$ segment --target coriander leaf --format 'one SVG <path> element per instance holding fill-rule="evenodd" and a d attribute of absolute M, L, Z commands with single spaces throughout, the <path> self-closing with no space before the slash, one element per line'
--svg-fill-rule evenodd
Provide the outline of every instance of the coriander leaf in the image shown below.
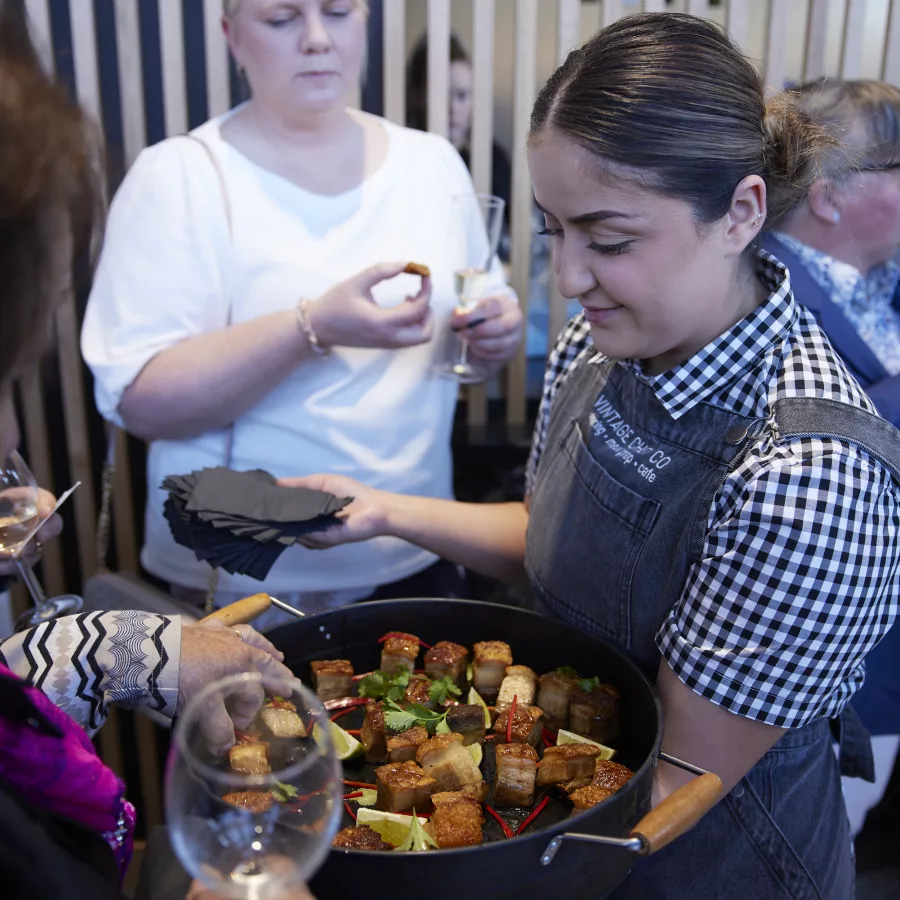
<path fill-rule="evenodd" d="M 393 732 L 400 733 L 404 732 L 415 726 L 418 722 L 417 717 L 408 711 L 397 708 L 384 710 L 384 722 L 387 729 Z"/>
<path fill-rule="evenodd" d="M 272 790 L 272 795 L 277 802 L 284 802 L 297 796 L 298 793 L 297 788 L 292 785 L 279 782 L 276 782 L 275 786 Z"/>
<path fill-rule="evenodd" d="M 437 713 L 418 703 L 411 703 L 409 709 L 411 712 L 415 713 L 416 717 L 424 723 L 431 721 L 436 722 L 438 719 L 443 718 L 443 714 Z"/>
<path fill-rule="evenodd" d="M 436 680 L 431 684 L 429 691 L 429 697 L 432 702 L 438 704 L 442 704 L 446 702 L 449 695 L 459 696 L 461 691 L 454 683 L 450 676 L 446 676 Z"/>
<path fill-rule="evenodd" d="M 589 678 L 584 678 L 579 681 L 578 686 L 580 690 L 589 693 L 596 689 L 600 685 L 600 680 L 598 676 L 596 676 Z"/>
<path fill-rule="evenodd" d="M 396 849 L 400 851 L 426 851 L 429 847 L 437 848 L 437 844 L 430 834 L 425 830 L 421 824 L 414 808 L 413 808 L 410 827 L 406 837 L 402 843 Z"/>
<path fill-rule="evenodd" d="M 379 670 L 371 673 L 363 677 L 360 681 L 358 687 L 359 696 L 379 699 L 383 696 L 387 689 L 388 675 L 384 672 Z"/>
<path fill-rule="evenodd" d="M 435 729 L 435 734 L 442 734 L 451 733 L 451 730 L 447 722 L 445 717 L 442 717 L 440 721 L 436 724 Z"/>
<path fill-rule="evenodd" d="M 578 677 L 578 673 L 573 667 L 569 666 L 563 666 L 556 669 L 555 673 L 565 677 L 576 678 Z"/>

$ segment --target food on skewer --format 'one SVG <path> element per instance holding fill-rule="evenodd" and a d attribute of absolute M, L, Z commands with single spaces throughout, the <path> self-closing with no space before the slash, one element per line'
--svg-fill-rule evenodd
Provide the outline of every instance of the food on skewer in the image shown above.
<path fill-rule="evenodd" d="M 517 697 L 517 702 L 527 707 L 534 703 L 537 681 L 537 675 L 532 669 L 526 666 L 508 666 L 500 688 L 496 703 L 496 711 L 499 713 L 509 708 L 513 702 L 513 697 Z"/>
<path fill-rule="evenodd" d="M 431 681 L 425 677 L 419 676 L 414 676 L 410 678 L 404 695 L 403 704 L 410 704 L 415 703 L 433 711 L 437 706 L 432 700 L 430 695 Z"/>
<path fill-rule="evenodd" d="M 253 813 L 260 813 L 268 811 L 273 806 L 274 800 L 271 791 L 257 791 L 249 790 L 229 793 L 222 797 L 223 801 L 239 809 Z"/>
<path fill-rule="evenodd" d="M 547 747 L 544 752 L 537 783 L 541 785 L 550 784 L 560 784 L 578 779 L 592 779 L 594 771 L 594 763 L 601 751 L 597 746 L 590 744 L 566 744 L 566 745 Z"/>
<path fill-rule="evenodd" d="M 496 778 L 493 797 L 495 806 L 531 806 L 534 800 L 535 780 L 538 764 L 538 754 L 531 745 L 520 743 L 501 744 L 496 747 Z"/>
<path fill-rule="evenodd" d="M 303 738 L 307 737 L 307 730 L 301 718 L 297 713 L 295 704 L 280 697 L 266 698 L 258 717 L 269 729 L 276 738 L 290 739 Z"/>
<path fill-rule="evenodd" d="M 428 739 L 428 733 L 426 728 L 422 726 L 415 726 L 400 734 L 388 737 L 386 745 L 388 762 L 401 762 L 409 760 L 415 760 L 418 746 Z"/>
<path fill-rule="evenodd" d="M 464 791 L 482 800 L 486 793 L 486 787 L 480 770 L 469 751 L 464 747 L 462 735 L 454 733 L 438 735 L 419 745 L 416 756 L 417 761 L 422 767 L 437 783 L 437 789 L 441 791 Z"/>
<path fill-rule="evenodd" d="M 430 808 L 432 789 L 437 787 L 437 781 L 412 760 L 398 763 L 389 763 L 375 770 L 377 793 L 376 808 L 392 812 L 402 812 L 415 808 L 420 812 Z"/>
<path fill-rule="evenodd" d="M 510 647 L 507 643 L 499 641 L 487 641 L 474 644 L 473 683 L 478 694 L 488 702 L 493 701 L 497 696 L 506 672 L 507 667 L 512 665 L 513 659 Z"/>
<path fill-rule="evenodd" d="M 462 645 L 447 641 L 441 641 L 428 650 L 424 657 L 424 669 L 427 676 L 435 680 L 448 677 L 457 684 L 461 684 L 465 675 L 469 657 L 469 651 Z"/>
<path fill-rule="evenodd" d="M 353 676 L 354 672 L 352 664 L 347 660 L 325 660 L 310 662 L 313 681 L 317 695 L 323 701 L 332 700 L 350 696 Z"/>
<path fill-rule="evenodd" d="M 267 760 L 268 744 L 260 741 L 252 740 L 241 740 L 229 749 L 229 763 L 232 771 L 242 774 L 271 774 L 271 769 Z"/>
<path fill-rule="evenodd" d="M 569 711 L 569 727 L 571 731 L 599 742 L 606 742 L 618 736 L 620 724 L 620 693 L 612 686 L 600 683 L 598 678 L 582 679 L 570 700 Z"/>
<path fill-rule="evenodd" d="M 473 704 L 459 704 L 448 709 L 446 715 L 446 721 L 451 732 L 458 733 L 463 736 L 463 745 L 467 746 L 484 741 L 486 731 L 483 706 Z"/>
<path fill-rule="evenodd" d="M 429 267 L 424 264 L 413 262 L 408 262 L 403 271 L 403 272 L 407 274 L 417 275 L 421 277 L 429 277 L 431 273 Z"/>
<path fill-rule="evenodd" d="M 512 721 L 509 737 L 509 743 L 524 743 L 536 747 L 542 737 L 541 708 L 536 706 L 527 706 L 517 703 L 515 710 L 506 710 L 497 717 L 493 727 L 493 733 L 506 737 L 507 733 L 507 726 L 510 712 L 513 712 Z"/>
<path fill-rule="evenodd" d="M 421 643 L 418 637 L 410 634 L 399 632 L 390 632 L 383 640 L 380 669 L 390 674 L 394 674 L 403 665 L 410 673 L 414 670 Z"/>
<path fill-rule="evenodd" d="M 387 757 L 387 734 L 384 721 L 383 706 L 381 702 L 369 702 L 366 707 L 366 715 L 360 733 L 360 740 L 365 748 L 365 754 L 367 762 L 384 762 Z"/>
<path fill-rule="evenodd" d="M 432 794 L 434 812 L 428 827 L 439 847 L 443 849 L 457 847 L 479 845 L 483 841 L 482 828 L 484 818 L 481 806 L 477 799 L 464 792 L 440 792 Z"/>
<path fill-rule="evenodd" d="M 572 792 L 570 796 L 576 812 L 590 808 L 607 799 L 623 786 L 633 777 L 634 773 L 622 764 L 609 760 L 597 759 L 595 763 L 595 771 L 590 785 Z"/>
<path fill-rule="evenodd" d="M 393 845 L 384 841 L 378 833 L 368 825 L 358 825 L 341 829 L 332 841 L 332 846 L 337 849 L 371 851 L 393 851 Z"/>
<path fill-rule="evenodd" d="M 569 715 L 570 700 L 578 686 L 578 679 L 573 670 L 558 670 L 540 676 L 536 704 L 544 710 L 544 718 L 548 725 L 557 729 L 567 727 Z"/>

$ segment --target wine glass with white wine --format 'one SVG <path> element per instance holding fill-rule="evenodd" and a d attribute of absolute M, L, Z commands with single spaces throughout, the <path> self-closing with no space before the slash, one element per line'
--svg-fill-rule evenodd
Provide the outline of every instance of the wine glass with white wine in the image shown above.
<path fill-rule="evenodd" d="M 505 201 L 497 196 L 482 194 L 462 194 L 453 197 L 462 227 L 458 267 L 454 273 L 454 284 L 458 302 L 458 309 L 464 312 L 471 312 L 482 297 L 488 280 L 488 275 L 497 252 L 502 225 Z M 468 343 L 462 338 L 456 357 L 441 369 L 442 373 L 463 383 L 472 383 L 482 381 L 486 373 L 468 359 Z"/>
<path fill-rule="evenodd" d="M 32 598 L 34 607 L 26 612 L 16 623 L 16 630 L 22 630 L 62 616 L 78 612 L 83 606 L 83 598 L 71 594 L 48 598 L 23 552 L 40 520 L 38 508 L 38 486 L 30 469 L 17 451 L 13 451 L 0 467 L 0 557 L 13 558 L 18 571 Z"/>

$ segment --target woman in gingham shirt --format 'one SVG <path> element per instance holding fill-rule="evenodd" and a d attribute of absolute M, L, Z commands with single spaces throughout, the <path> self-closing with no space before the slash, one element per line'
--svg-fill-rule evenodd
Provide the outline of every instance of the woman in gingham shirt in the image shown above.
<path fill-rule="evenodd" d="M 574 52 L 543 88 L 534 107 L 528 151 L 536 201 L 544 211 L 561 292 L 580 301 L 585 311 L 568 326 L 550 360 L 524 504 L 469 505 L 385 494 L 339 478 L 300 479 L 299 483 L 357 497 L 344 525 L 320 537 L 318 546 L 390 533 L 496 578 L 528 577 L 536 597 L 549 612 L 615 642 L 656 682 L 665 714 L 663 750 L 719 774 L 724 785 L 719 802 L 690 833 L 640 864 L 612 896 L 619 898 L 842 899 L 853 896 L 853 858 L 831 734 L 840 739 L 842 771 L 871 775 L 867 737 L 846 705 L 864 678 L 864 660 L 897 615 L 900 572 L 900 442 L 834 353 L 812 316 L 794 302 L 787 269 L 758 247 L 763 224 L 773 228 L 814 179 L 819 161 L 837 141 L 782 99 L 766 106 L 759 75 L 716 25 L 690 16 L 658 14 L 623 18 Z M 669 795 L 691 777 L 662 763 L 654 777 L 653 802 Z"/>

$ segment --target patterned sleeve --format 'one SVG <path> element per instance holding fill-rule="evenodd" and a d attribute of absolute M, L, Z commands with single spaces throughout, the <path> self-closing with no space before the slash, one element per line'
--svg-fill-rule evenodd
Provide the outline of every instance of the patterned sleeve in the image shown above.
<path fill-rule="evenodd" d="M 864 657 L 887 632 L 900 607 L 900 496 L 887 470 L 862 451 L 834 439 L 809 441 L 803 449 L 789 443 L 761 462 L 752 455 L 726 481 L 715 504 L 701 559 L 692 567 L 684 592 L 656 635 L 659 649 L 678 677 L 696 693 L 738 715 L 782 727 L 800 727 L 818 717 L 837 715 L 864 681 Z"/>
<path fill-rule="evenodd" d="M 111 704 L 127 708 L 148 707 L 172 718 L 177 703 L 181 645 L 181 621 L 179 616 L 163 616 L 132 610 L 66 616 L 15 635 L 0 643 L 0 661 L 18 676 L 43 692 L 52 702 L 78 722 L 92 736 L 104 722 Z"/>
<path fill-rule="evenodd" d="M 569 373 L 584 353 L 591 345 L 589 324 L 584 319 L 581 312 L 570 319 L 558 338 L 548 360 L 544 375 L 541 401 L 533 433 L 531 449 L 526 471 L 526 496 L 531 495 L 539 461 L 544 449 L 544 445 L 554 399 Z"/>

